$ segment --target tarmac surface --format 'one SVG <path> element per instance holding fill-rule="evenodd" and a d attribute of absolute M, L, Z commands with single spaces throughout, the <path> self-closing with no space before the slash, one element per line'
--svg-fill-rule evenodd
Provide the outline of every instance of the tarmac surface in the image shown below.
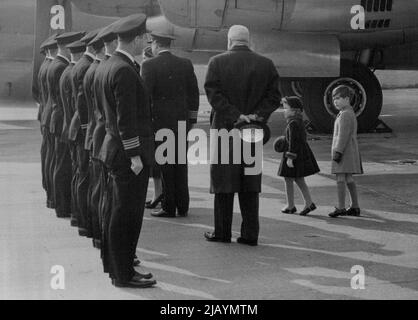
<path fill-rule="evenodd" d="M 158 284 L 152 289 L 126 289 L 113 287 L 102 269 L 99 251 L 93 248 L 89 239 L 79 237 L 76 229 L 70 226 L 69 220 L 56 218 L 55 213 L 45 207 L 45 193 L 42 188 L 39 150 L 41 139 L 38 123 L 35 119 L 37 111 L 32 103 L 0 102 L 0 299 L 204 299 L 250 299 L 258 300 L 283 299 L 418 299 L 418 89 L 384 91 L 384 104 L 382 119 L 393 129 L 394 133 L 360 135 L 359 139 L 365 174 L 357 177 L 362 211 L 362 217 L 343 217 L 332 219 L 328 217 L 337 201 L 335 179 L 330 173 L 330 154 L 331 136 L 311 135 L 310 143 L 321 169 L 321 173 L 307 179 L 317 210 L 306 217 L 282 214 L 280 210 L 286 204 L 284 182 L 276 175 L 281 157 L 272 150 L 272 141 L 284 131 L 285 123 L 281 111 L 274 113 L 271 120 L 272 138 L 264 149 L 263 192 L 260 199 L 260 231 L 259 246 L 253 247 L 237 244 L 235 240 L 239 235 L 241 219 L 237 200 L 235 204 L 232 244 L 223 244 L 206 242 L 203 233 L 213 229 L 213 195 L 209 195 L 209 165 L 189 166 L 189 180 L 191 196 L 191 209 L 187 218 L 154 218 L 147 209 L 137 252 L 142 264 L 137 270 L 153 272 Z M 203 96 L 198 126 L 208 130 L 209 107 Z M 53 285 L 56 265 L 63 271 L 65 288 L 56 290 Z M 362 283 L 357 270 L 364 271 L 364 289 L 356 289 Z M 303 209 L 303 201 L 297 192 L 296 201 L 298 209 Z M 154 193 L 150 181 L 149 198 Z"/>

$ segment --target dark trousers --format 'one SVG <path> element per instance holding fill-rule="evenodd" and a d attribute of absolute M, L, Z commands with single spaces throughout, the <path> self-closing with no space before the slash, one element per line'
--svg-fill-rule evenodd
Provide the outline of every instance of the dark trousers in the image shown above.
<path fill-rule="evenodd" d="M 102 167 L 101 162 L 95 159 L 91 158 L 90 164 L 89 185 L 89 189 L 88 210 L 91 215 L 91 224 L 92 236 L 95 244 L 99 244 L 101 237 L 101 231 L 99 217 L 99 209 L 101 198 L 101 192 L 102 194 L 101 185 L 101 171 Z"/>
<path fill-rule="evenodd" d="M 253 241 L 253 240 L 257 241 L 259 233 L 259 193 L 253 192 L 245 192 L 243 193 L 239 193 L 239 203 L 242 217 L 241 232 L 241 237 L 248 240 Z M 231 239 L 231 232 L 233 212 L 234 197 L 235 193 L 216 193 L 214 203 L 215 233 L 215 237 L 227 240 Z"/>
<path fill-rule="evenodd" d="M 89 151 L 85 150 L 84 145 L 84 139 L 80 139 L 77 143 L 76 149 L 77 151 L 78 173 L 78 178 L 76 187 L 77 199 L 77 205 L 79 212 L 77 219 L 78 224 L 79 234 L 83 236 L 91 237 L 91 227 L 90 216 L 87 203 L 88 199 L 89 177 Z"/>
<path fill-rule="evenodd" d="M 48 204 L 48 194 L 47 190 L 48 190 L 46 173 L 45 168 L 45 164 L 47 153 L 47 140 L 46 135 L 42 132 L 44 131 L 42 127 L 41 129 L 42 135 L 42 139 L 40 152 L 41 158 L 41 166 L 42 180 L 42 184 L 43 188 L 46 192 L 47 196 L 47 206 Z"/>
<path fill-rule="evenodd" d="M 105 244 L 107 252 L 104 261 L 108 263 L 104 270 L 109 272 L 111 278 L 121 281 L 130 281 L 135 273 L 133 262 L 137 244 L 142 226 L 145 202 L 149 177 L 149 167 L 145 167 L 137 177 L 127 165 L 116 169 L 112 169 L 110 176 L 112 192 L 112 202 L 110 216 L 108 219 L 107 228 L 104 232 L 105 233 L 106 243 L 102 243 L 102 248 Z"/>
<path fill-rule="evenodd" d="M 46 150 L 45 161 L 44 172 L 46 181 L 47 191 L 47 208 L 55 208 L 55 204 L 53 175 L 55 168 L 55 138 L 49 131 L 49 127 L 44 127 L 44 136 L 46 140 Z"/>
<path fill-rule="evenodd" d="M 190 202 L 188 180 L 188 164 L 165 164 L 160 166 L 164 197 L 162 205 L 162 209 L 169 213 L 176 214 L 176 208 L 179 214 L 184 214 L 188 212 Z M 178 158 L 178 137 L 176 134 L 175 146 L 176 162 Z"/>
<path fill-rule="evenodd" d="M 61 141 L 60 137 L 55 137 L 55 152 L 56 160 L 53 177 L 54 184 L 55 206 L 56 213 L 58 217 L 71 217 L 71 187 L 72 169 L 71 158 L 69 149 L 68 144 Z"/>
<path fill-rule="evenodd" d="M 71 141 L 69 147 L 72 165 L 72 169 L 71 192 L 71 217 L 72 225 L 75 226 L 79 223 L 77 221 L 79 213 L 77 197 L 77 184 L 79 175 L 78 171 L 77 148 L 75 143 Z"/>

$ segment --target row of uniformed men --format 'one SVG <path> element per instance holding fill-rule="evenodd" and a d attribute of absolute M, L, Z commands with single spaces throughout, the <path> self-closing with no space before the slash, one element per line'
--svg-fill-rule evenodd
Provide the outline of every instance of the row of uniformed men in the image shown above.
<path fill-rule="evenodd" d="M 139 264 L 135 254 L 142 223 L 150 170 L 154 164 L 154 131 L 163 128 L 168 128 L 176 132 L 178 121 L 187 121 L 189 126 L 196 122 L 199 103 L 199 94 L 196 78 L 191 61 L 174 56 L 169 49 L 172 38 L 168 35 L 152 33 L 152 49 L 157 56 L 142 65 L 142 78 L 140 67 L 133 57 L 142 50 L 143 36 L 146 32 L 146 15 L 138 14 L 123 18 L 104 28 L 86 33 L 80 32 L 70 32 L 51 36 L 40 47 L 46 58 L 39 69 L 38 88 L 34 87 L 34 95 L 39 104 L 39 118 L 43 138 L 41 149 L 42 171 L 42 183 L 47 195 L 47 208 L 54 208 L 58 217 L 71 217 L 71 226 L 77 226 L 80 235 L 92 238 L 95 247 L 100 248 L 105 272 L 109 274 L 113 284 L 117 286 L 147 287 L 155 284 L 152 274 L 140 274 L 133 267 Z M 164 209 L 171 214 L 178 209 L 181 214 L 187 214 L 188 205 L 187 167 L 173 165 L 162 168 L 165 197 Z M 186 204 L 183 195 L 187 195 Z"/>

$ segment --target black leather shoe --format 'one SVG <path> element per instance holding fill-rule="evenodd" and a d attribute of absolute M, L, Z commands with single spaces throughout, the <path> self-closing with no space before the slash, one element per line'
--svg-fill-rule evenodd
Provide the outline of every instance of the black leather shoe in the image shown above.
<path fill-rule="evenodd" d="M 317 209 L 316 205 L 313 203 L 308 207 L 304 209 L 304 210 L 299 213 L 299 215 L 304 216 L 309 215 L 307 214 Z"/>
<path fill-rule="evenodd" d="M 297 212 L 297 211 L 296 207 L 291 208 L 293 209 L 285 208 L 287 209 L 282 209 L 281 212 L 287 214 L 293 214 Z"/>
<path fill-rule="evenodd" d="M 173 218 L 177 216 L 173 213 L 169 213 L 162 209 L 160 211 L 152 212 L 151 215 L 155 217 L 160 217 Z"/>
<path fill-rule="evenodd" d="M 207 241 L 214 242 L 220 242 L 227 243 L 231 243 L 231 239 L 226 239 L 218 238 L 216 237 L 214 232 L 205 232 L 204 237 L 205 237 Z"/>
<path fill-rule="evenodd" d="M 188 212 L 184 212 L 180 213 L 179 211 L 178 215 L 181 217 L 187 217 L 188 216 Z"/>
<path fill-rule="evenodd" d="M 101 248 L 101 241 L 97 239 L 93 239 L 92 241 L 93 243 L 93 247 L 100 250 Z"/>
<path fill-rule="evenodd" d="M 142 277 L 139 273 L 136 273 L 134 277 L 129 281 L 126 282 L 117 280 L 116 279 L 112 279 L 112 284 L 117 287 L 141 288 L 149 288 L 153 286 L 157 283 L 156 280 L 146 279 Z"/>
<path fill-rule="evenodd" d="M 159 195 L 155 201 L 151 201 L 151 200 L 146 202 L 145 204 L 145 208 L 150 209 L 155 209 L 159 203 L 161 203 L 163 199 L 163 194 Z"/>
<path fill-rule="evenodd" d="M 351 208 L 351 207 L 346 211 L 346 215 L 349 216 L 360 216 L 360 208 Z"/>
<path fill-rule="evenodd" d="M 237 243 L 242 244 L 248 245 L 251 246 L 256 246 L 258 245 L 258 241 L 256 240 L 250 240 L 240 237 L 238 238 L 237 239 Z"/>
<path fill-rule="evenodd" d="M 329 217 L 335 218 L 339 216 L 345 216 L 346 214 L 346 209 L 339 209 L 335 208 L 334 212 L 331 213 L 330 212 Z"/>
<path fill-rule="evenodd" d="M 70 223 L 72 227 L 78 227 L 78 223 L 77 219 L 73 218 L 71 218 L 71 222 Z"/>

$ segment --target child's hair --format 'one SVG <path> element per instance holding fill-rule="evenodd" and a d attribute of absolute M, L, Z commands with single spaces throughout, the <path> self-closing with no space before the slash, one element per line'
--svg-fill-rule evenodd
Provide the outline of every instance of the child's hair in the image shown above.
<path fill-rule="evenodd" d="M 295 109 L 300 111 L 301 113 L 303 110 L 303 104 L 300 98 L 296 96 L 291 96 L 289 97 L 285 96 L 284 99 L 290 107 L 291 109 Z"/>
<path fill-rule="evenodd" d="M 353 89 L 345 85 L 339 85 L 333 90 L 332 95 L 333 97 L 337 95 L 338 95 L 343 98 L 349 97 L 350 103 L 352 106 L 354 103 L 355 97 L 355 93 Z"/>

